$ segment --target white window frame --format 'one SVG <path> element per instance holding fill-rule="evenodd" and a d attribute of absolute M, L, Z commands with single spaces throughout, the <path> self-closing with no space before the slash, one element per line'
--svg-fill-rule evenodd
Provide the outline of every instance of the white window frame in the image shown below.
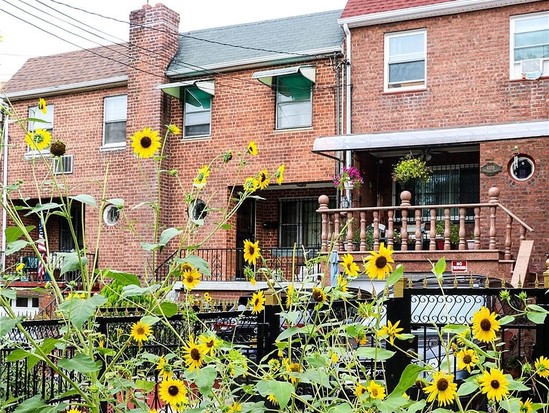
<path fill-rule="evenodd" d="M 115 96 L 106 96 L 104 99 L 104 112 L 102 149 L 114 149 L 125 148 L 126 144 L 126 132 L 124 135 L 124 141 L 105 143 L 107 127 L 107 123 L 127 122 L 127 95 L 117 95 Z M 110 105 L 115 105 L 118 104 L 125 107 L 114 108 L 114 111 L 110 110 Z"/>
<path fill-rule="evenodd" d="M 29 120 L 28 125 L 28 132 L 32 132 L 38 129 L 43 129 L 49 131 L 53 136 L 54 118 L 54 105 L 47 105 L 47 111 L 45 114 L 36 106 L 29 107 L 28 114 L 29 119 L 32 118 L 43 120 L 45 122 L 34 122 Z M 31 148 L 27 144 L 27 150 L 24 156 L 25 160 L 37 158 L 42 156 L 47 157 L 51 156 L 49 148 L 39 151 Z"/>
<path fill-rule="evenodd" d="M 312 127 L 313 110 L 313 106 L 312 102 L 313 98 L 312 94 L 314 82 L 313 84 L 312 80 L 310 84 L 309 97 L 307 101 L 285 102 L 280 102 L 279 97 L 280 95 L 278 86 L 280 81 L 287 77 L 294 76 L 300 76 L 304 79 L 310 81 L 308 78 L 300 74 L 291 74 L 283 76 L 276 76 L 276 84 L 277 86 L 275 91 L 276 95 L 275 99 L 276 111 L 275 109 L 276 123 L 276 130 L 282 130 L 308 128 Z M 308 102 L 308 121 L 303 123 L 298 123 L 292 124 L 285 126 L 280 126 L 280 116 L 281 106 L 302 105 L 304 102 Z"/>
<path fill-rule="evenodd" d="M 191 86 L 183 88 L 182 92 L 183 96 L 182 100 L 183 110 L 183 138 L 188 139 L 204 138 L 211 136 L 212 124 L 212 115 L 213 95 L 205 91 L 198 86 Z M 191 126 L 187 124 L 188 119 L 187 106 L 187 93 L 191 94 L 192 89 L 195 89 L 200 92 L 209 95 L 210 102 L 210 106 L 207 110 L 202 105 L 201 108 L 203 109 L 197 109 L 190 114 L 208 113 L 208 125 L 209 125 L 207 133 L 193 134 L 187 134 L 187 126 Z M 205 125 L 206 123 L 202 124 Z"/>
<path fill-rule="evenodd" d="M 516 23 L 522 21 L 533 19 L 541 17 L 545 17 L 549 21 L 549 12 L 543 12 L 539 13 L 534 13 L 523 15 L 512 16 L 510 19 L 510 50 L 509 54 L 510 68 L 510 80 L 522 79 L 523 75 L 521 69 L 521 61 L 515 61 L 515 45 Z M 549 76 L 549 56 L 540 58 L 542 71 L 541 76 Z"/>
<path fill-rule="evenodd" d="M 424 90 L 427 86 L 427 29 L 417 29 L 415 30 L 400 32 L 386 33 L 384 39 L 384 92 L 397 92 L 415 90 Z M 408 82 L 411 85 L 406 85 L 407 82 L 402 82 L 399 87 L 394 86 L 392 87 L 389 83 L 389 64 L 402 63 L 419 61 L 420 60 L 424 60 L 424 71 L 423 78 Z M 418 34 L 423 34 L 423 53 L 421 54 L 415 53 L 408 56 L 402 55 L 402 58 L 390 58 L 390 40 L 396 38 L 409 36 Z M 417 83 L 421 81 L 421 85 Z"/>

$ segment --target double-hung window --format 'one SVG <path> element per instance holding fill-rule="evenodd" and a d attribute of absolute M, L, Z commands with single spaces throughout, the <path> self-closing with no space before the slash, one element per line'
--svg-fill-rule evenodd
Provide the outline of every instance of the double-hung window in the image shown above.
<path fill-rule="evenodd" d="M 318 205 L 318 199 L 280 199 L 279 222 L 279 246 L 283 248 L 293 248 L 295 243 L 299 247 L 303 245 L 308 248 L 316 248 L 320 247 L 321 239 L 321 214 L 317 213 Z M 334 207 L 335 203 L 335 199 L 330 199 L 330 207 Z"/>
<path fill-rule="evenodd" d="M 53 135 L 54 115 L 54 105 L 47 105 L 46 113 L 44 113 L 36 106 L 29 107 L 29 111 L 28 132 L 33 132 L 39 129 L 45 130 Z M 27 158 L 31 158 L 39 156 L 39 151 L 27 146 L 27 154 L 24 156 Z M 41 151 L 43 155 L 49 155 L 49 148 Z"/>
<path fill-rule="evenodd" d="M 300 74 L 293 74 L 295 75 L 281 76 L 277 77 L 276 96 L 276 129 L 282 129 L 308 127 L 312 126 L 312 82 L 308 79 Z"/>
<path fill-rule="evenodd" d="M 205 136 L 209 136 L 211 132 L 211 110 L 212 94 L 194 86 L 184 88 L 184 137 L 188 138 Z"/>
<path fill-rule="evenodd" d="M 112 96 L 104 98 L 104 121 L 103 144 L 103 148 L 109 148 L 124 147 L 126 143 L 126 132 L 127 110 L 127 95 L 121 95 L 119 96 Z"/>
<path fill-rule="evenodd" d="M 426 86 L 426 30 L 415 30 L 406 32 L 391 33 L 385 34 L 385 83 L 384 87 L 385 91 L 424 89 Z"/>
<path fill-rule="evenodd" d="M 532 77 L 535 78 L 545 75 L 549 75 L 549 13 L 537 13 L 512 17 L 510 30 L 511 34 L 510 42 L 511 50 L 511 57 L 510 61 L 511 67 L 511 79 L 516 79 Z"/>

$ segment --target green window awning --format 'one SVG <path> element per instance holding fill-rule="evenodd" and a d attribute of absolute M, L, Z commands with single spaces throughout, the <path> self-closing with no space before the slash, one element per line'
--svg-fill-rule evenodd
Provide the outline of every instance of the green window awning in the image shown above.
<path fill-rule="evenodd" d="M 215 95 L 214 81 L 210 79 L 208 80 L 198 80 L 186 81 L 164 84 L 158 86 L 163 92 L 178 99 L 182 99 L 182 89 L 189 87 L 196 87 L 201 91 L 211 96 Z"/>
<path fill-rule="evenodd" d="M 316 69 L 314 66 L 296 66 L 292 67 L 289 67 L 277 69 L 255 72 L 251 77 L 258 80 L 262 83 L 270 87 L 273 87 L 273 85 L 276 81 L 275 79 L 280 76 L 295 74 L 300 74 L 307 79 L 313 83 L 315 83 Z"/>

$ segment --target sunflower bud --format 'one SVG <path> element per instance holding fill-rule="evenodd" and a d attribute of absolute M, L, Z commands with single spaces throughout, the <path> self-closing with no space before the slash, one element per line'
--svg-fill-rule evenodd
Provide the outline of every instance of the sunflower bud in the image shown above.
<path fill-rule="evenodd" d="M 64 155 L 66 151 L 66 146 L 62 141 L 58 140 L 57 141 L 52 143 L 50 147 L 50 153 L 54 156 L 60 157 Z"/>

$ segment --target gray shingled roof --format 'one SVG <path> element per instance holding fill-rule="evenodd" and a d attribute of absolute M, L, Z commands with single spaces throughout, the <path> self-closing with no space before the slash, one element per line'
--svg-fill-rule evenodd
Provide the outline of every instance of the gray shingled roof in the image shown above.
<path fill-rule="evenodd" d="M 337 20 L 341 14 L 341 10 L 330 11 L 271 20 L 194 31 L 180 34 L 179 51 L 170 64 L 167 73 L 169 77 L 181 77 L 203 71 L 203 69 L 222 69 L 247 64 L 257 64 L 263 62 L 301 60 L 320 51 L 325 52 L 341 50 L 344 38 L 344 33 Z"/>

